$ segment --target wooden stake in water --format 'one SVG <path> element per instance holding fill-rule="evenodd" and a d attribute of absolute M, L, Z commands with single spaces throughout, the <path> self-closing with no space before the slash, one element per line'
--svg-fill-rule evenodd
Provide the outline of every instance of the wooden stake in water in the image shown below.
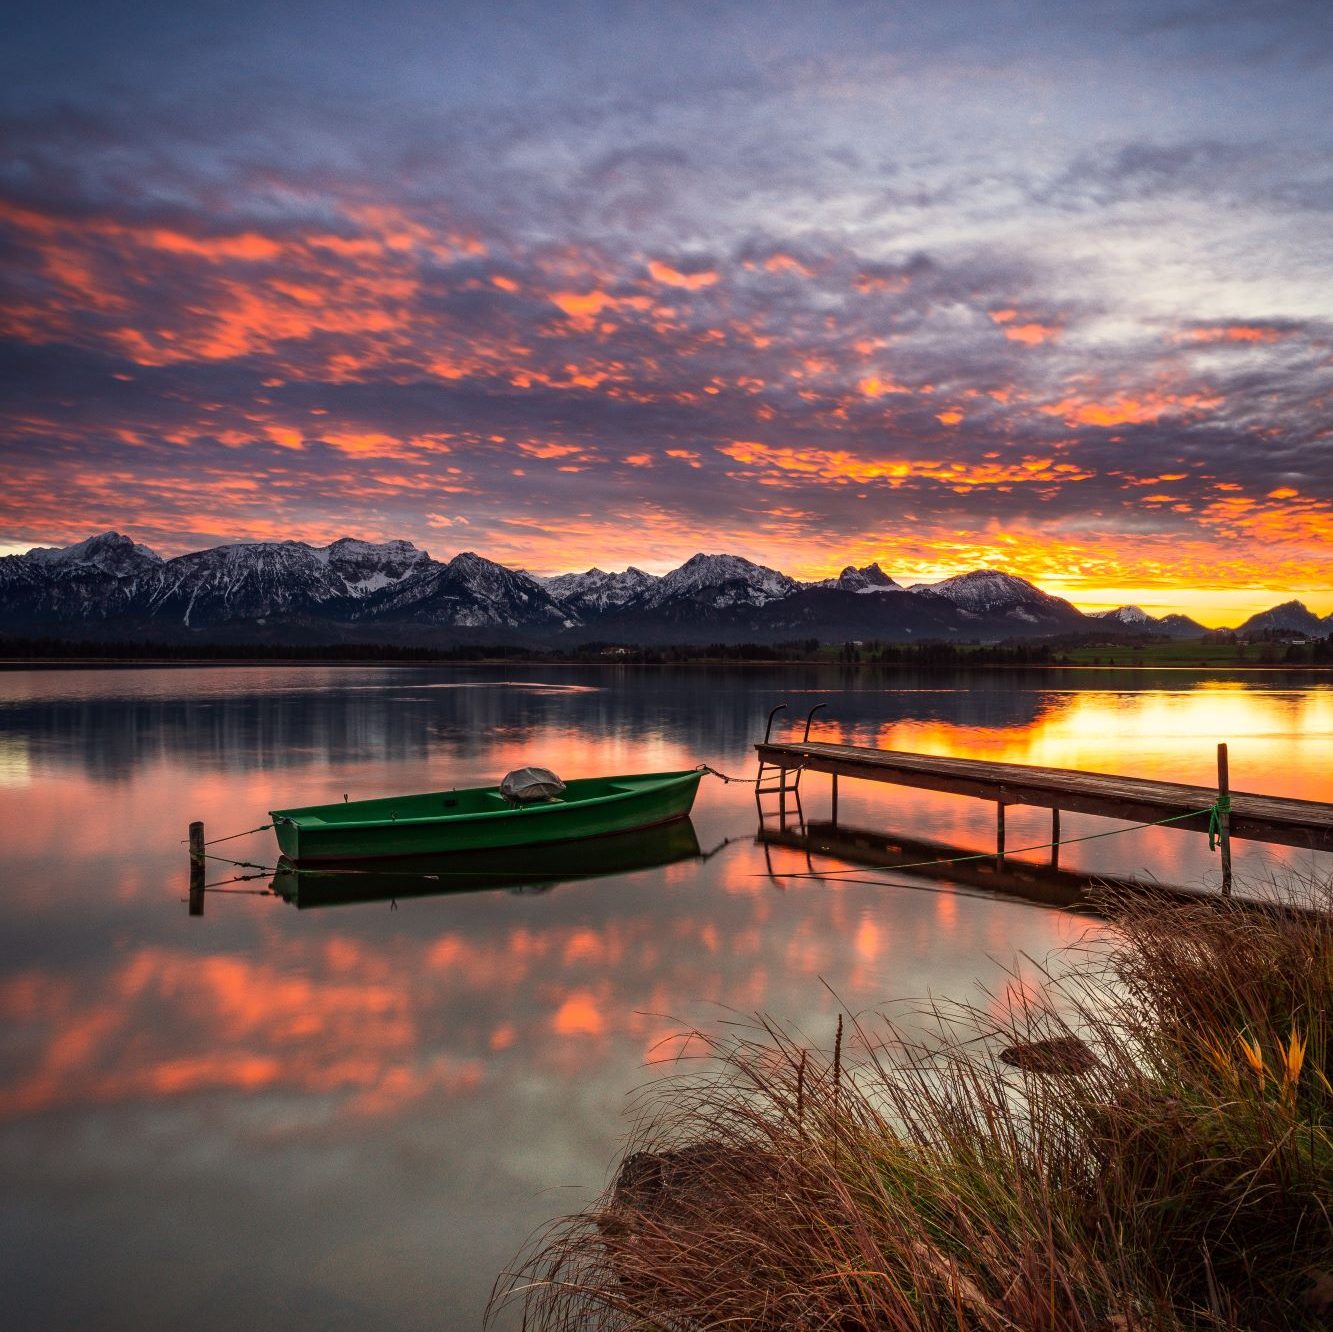
<path fill-rule="evenodd" d="M 190 885 L 189 890 L 189 915 L 200 916 L 204 915 L 205 855 L 204 823 L 199 821 L 189 824 Z"/>
<path fill-rule="evenodd" d="M 1232 869 L 1230 837 L 1228 745 L 1224 742 L 1217 745 L 1218 790 L 1219 796 L 1219 838 L 1222 872 L 1222 894 L 1230 897 L 1232 890 Z"/>

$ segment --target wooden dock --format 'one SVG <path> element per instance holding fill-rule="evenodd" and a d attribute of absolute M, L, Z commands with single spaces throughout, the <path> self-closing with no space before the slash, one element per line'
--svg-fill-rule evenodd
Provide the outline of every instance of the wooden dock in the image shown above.
<path fill-rule="evenodd" d="M 845 777 L 957 794 L 993 802 L 997 805 L 997 860 L 1004 858 L 1004 810 L 1018 804 L 1052 810 L 1052 843 L 1060 841 L 1059 815 L 1066 811 L 1137 823 L 1162 823 L 1163 827 L 1208 833 L 1211 814 L 1221 795 L 1220 817 L 1223 846 L 1224 887 L 1229 887 L 1229 838 L 1233 837 L 1333 853 L 1333 804 L 1229 790 L 1225 745 L 1219 746 L 1219 787 L 1208 787 L 1073 770 L 806 741 L 787 743 L 766 740 L 756 746 L 761 766 L 760 789 L 785 795 L 797 788 L 801 772 L 820 772 L 832 775 L 832 824 L 837 825 L 838 779 Z M 1052 863 L 1058 862 L 1058 846 L 1054 848 Z"/>

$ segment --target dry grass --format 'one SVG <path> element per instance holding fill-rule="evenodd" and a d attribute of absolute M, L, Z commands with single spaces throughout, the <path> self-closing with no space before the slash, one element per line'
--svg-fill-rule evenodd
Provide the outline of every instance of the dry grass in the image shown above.
<path fill-rule="evenodd" d="M 999 1025 L 975 1010 L 940 1015 L 938 1040 L 913 1044 L 889 1023 L 852 1024 L 826 1056 L 772 1023 L 711 1040 L 708 1071 L 669 1079 L 655 1090 L 616 1181 L 594 1208 L 556 1224 L 498 1286 L 493 1304 L 520 1299 L 527 1329 L 600 1329 L 975 1332 L 1113 1332 L 1329 1327 L 1333 1281 L 1333 1096 L 1329 1006 L 1333 993 L 1333 916 L 1218 904 L 1187 905 L 1106 895 L 1112 942 L 1057 981 L 1045 973 L 1042 1000 L 1012 1005 Z M 1306 886 L 1312 905 L 1333 908 L 1333 888 Z"/>

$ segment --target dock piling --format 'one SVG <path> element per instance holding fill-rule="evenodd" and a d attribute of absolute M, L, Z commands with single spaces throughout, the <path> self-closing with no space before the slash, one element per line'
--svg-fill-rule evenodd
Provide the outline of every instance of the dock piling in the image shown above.
<path fill-rule="evenodd" d="M 1230 834 L 1229 768 L 1228 745 L 1223 741 L 1217 745 L 1219 838 L 1222 873 L 1222 894 L 1230 897 L 1232 890 L 1232 868 Z"/>
<path fill-rule="evenodd" d="M 1005 855 L 1005 804 L 1002 798 L 996 802 L 996 870 L 1003 870 Z"/>
<path fill-rule="evenodd" d="M 190 881 L 189 890 L 189 915 L 201 917 L 204 913 L 204 889 L 206 872 L 204 826 L 202 821 L 190 822 L 189 829 Z"/>
<path fill-rule="evenodd" d="M 1060 810 L 1058 806 L 1053 806 L 1051 812 L 1051 832 L 1050 865 L 1051 869 L 1058 869 L 1059 865 L 1060 839 L 1061 835 L 1061 825 Z"/>

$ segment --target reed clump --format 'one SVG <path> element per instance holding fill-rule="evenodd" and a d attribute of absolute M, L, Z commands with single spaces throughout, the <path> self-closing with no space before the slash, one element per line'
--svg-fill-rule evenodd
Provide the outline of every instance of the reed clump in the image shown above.
<path fill-rule="evenodd" d="M 525 1329 L 600 1329 L 976 1332 L 1176 1332 L 1191 1329 L 1325 1328 L 1333 1324 L 1333 1041 L 1333 886 L 1306 884 L 1306 911 L 1104 894 L 1111 929 L 1088 951 L 1002 1007 L 938 1010 L 931 1040 L 910 1039 L 888 1020 L 850 1023 L 826 1055 L 771 1021 L 708 1039 L 712 1059 L 704 1071 L 678 1075 L 649 1090 L 633 1145 L 612 1185 L 593 1208 L 557 1223 L 498 1285 L 492 1304 L 521 1300 Z"/>

